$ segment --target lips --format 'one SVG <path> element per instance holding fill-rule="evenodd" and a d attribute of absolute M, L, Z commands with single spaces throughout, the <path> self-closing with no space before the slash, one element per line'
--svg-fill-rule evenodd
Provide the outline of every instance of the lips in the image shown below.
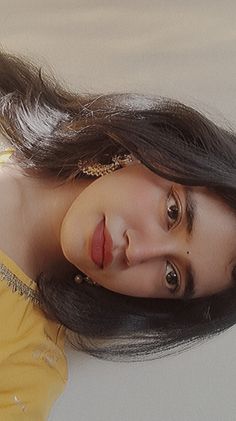
<path fill-rule="evenodd" d="M 103 267 L 106 267 L 112 262 L 113 258 L 112 252 L 113 244 L 112 238 L 105 224 L 104 233 L 105 238 L 104 247 L 104 254 Z"/>
<path fill-rule="evenodd" d="M 96 265 L 102 268 L 103 262 L 103 251 L 105 238 L 104 237 L 104 219 L 102 219 L 98 224 L 95 229 L 92 239 L 91 251 L 91 255 L 92 259 Z"/>
<path fill-rule="evenodd" d="M 109 232 L 106 227 L 105 225 L 105 221 L 103 218 L 98 224 L 95 229 L 92 239 L 91 248 L 91 257 L 93 261 L 99 268 L 103 268 L 109 265 L 111 262 L 113 258 L 112 253 L 112 239 Z"/>

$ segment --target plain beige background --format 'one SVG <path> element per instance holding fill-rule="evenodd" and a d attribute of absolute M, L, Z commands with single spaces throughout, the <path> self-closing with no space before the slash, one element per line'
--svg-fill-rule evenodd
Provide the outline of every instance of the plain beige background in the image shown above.
<path fill-rule="evenodd" d="M 177 98 L 197 107 L 219 121 L 225 120 L 235 128 L 236 84 L 236 3 L 232 0 L 198 0 L 156 0 L 99 1 L 83 0 L 0 0 L 0 42 L 6 50 L 21 53 L 39 60 L 42 65 L 56 71 L 57 75 L 70 87 L 82 91 L 104 92 L 119 91 L 129 91 L 164 95 Z M 180 356 L 143 363 L 121 364 L 100 361 L 68 349 L 70 379 L 64 394 L 56 403 L 51 413 L 50 421 L 211 421 L 234 421 L 236 412 L 236 328 L 210 342 Z"/>

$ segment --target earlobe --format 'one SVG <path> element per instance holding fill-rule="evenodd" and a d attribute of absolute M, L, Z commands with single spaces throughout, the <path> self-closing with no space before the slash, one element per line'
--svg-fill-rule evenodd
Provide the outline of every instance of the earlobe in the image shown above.
<path fill-rule="evenodd" d="M 132 165 L 133 164 L 141 164 L 141 161 L 137 159 L 137 158 L 132 155 L 134 154 L 130 154 L 131 160 L 133 160 L 129 163 Z"/>

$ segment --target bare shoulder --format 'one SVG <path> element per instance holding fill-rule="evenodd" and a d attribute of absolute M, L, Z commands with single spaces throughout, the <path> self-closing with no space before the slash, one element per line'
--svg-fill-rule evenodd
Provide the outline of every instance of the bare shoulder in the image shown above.
<path fill-rule="evenodd" d="M 21 195 L 20 193 L 19 186 L 19 180 L 18 182 L 19 174 L 19 170 L 13 167 L 7 165 L 3 165 L 5 166 L 0 167 L 0 205 L 2 212 L 7 211 L 8 213 L 11 209 L 9 207 L 10 205 L 19 204 L 19 200 Z"/>
<path fill-rule="evenodd" d="M 17 172 L 11 168 L 6 165 L 0 168 L 0 248 L 5 250 L 10 249 L 11 245 L 14 241 L 14 232 L 16 232 L 19 224 L 19 219 L 17 222 L 17 216 L 20 210 L 21 206 L 21 194 L 19 189 L 19 185 L 17 179 Z"/>

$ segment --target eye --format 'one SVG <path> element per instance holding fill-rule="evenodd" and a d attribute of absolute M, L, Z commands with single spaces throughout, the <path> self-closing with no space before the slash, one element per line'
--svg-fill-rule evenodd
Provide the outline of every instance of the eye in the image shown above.
<path fill-rule="evenodd" d="M 181 211 L 180 202 L 177 198 L 173 191 L 174 190 L 171 190 L 168 196 L 167 201 L 167 207 L 168 225 L 168 229 L 172 228 L 175 225 L 177 225 L 180 219 L 181 215 Z"/>
<path fill-rule="evenodd" d="M 173 266 L 170 262 L 167 262 L 166 269 L 165 280 L 165 284 L 168 289 L 171 293 L 175 293 L 180 287 L 180 281 L 179 276 L 177 272 Z"/>

